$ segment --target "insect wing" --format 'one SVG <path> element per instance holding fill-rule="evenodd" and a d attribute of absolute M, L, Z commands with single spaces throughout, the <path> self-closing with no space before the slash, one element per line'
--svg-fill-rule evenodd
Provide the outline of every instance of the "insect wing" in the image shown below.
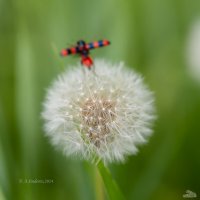
<path fill-rule="evenodd" d="M 61 51 L 61 56 L 67 56 L 72 54 L 76 54 L 80 52 L 79 48 L 76 46 L 75 47 L 64 49 Z"/>
<path fill-rule="evenodd" d="M 97 41 L 86 44 L 86 49 L 90 50 L 91 49 L 102 47 L 106 46 L 110 44 L 110 41 L 106 40 L 100 40 L 98 41 Z"/>

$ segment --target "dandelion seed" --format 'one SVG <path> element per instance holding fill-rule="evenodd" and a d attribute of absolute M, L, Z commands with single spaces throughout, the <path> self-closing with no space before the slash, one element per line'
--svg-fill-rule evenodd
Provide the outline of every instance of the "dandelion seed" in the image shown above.
<path fill-rule="evenodd" d="M 98 125 L 98 129 L 101 129 L 101 127 L 102 126 Z"/>

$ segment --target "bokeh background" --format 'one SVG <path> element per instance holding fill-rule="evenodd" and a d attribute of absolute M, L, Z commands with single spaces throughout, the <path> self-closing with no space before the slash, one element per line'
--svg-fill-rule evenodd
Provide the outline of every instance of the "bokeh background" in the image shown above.
<path fill-rule="evenodd" d="M 107 38 L 112 42 L 111 46 L 93 51 L 92 56 L 96 58 L 104 58 L 113 62 L 123 61 L 144 75 L 145 81 L 155 93 L 158 118 L 154 127 L 154 134 L 147 145 L 141 147 L 137 155 L 128 158 L 126 163 L 109 165 L 109 168 L 127 199 L 140 200 L 181 200 L 186 190 L 192 190 L 200 198 L 200 109 L 200 83 L 191 76 L 186 54 L 188 37 L 192 24 L 200 17 L 200 0 L 105 0 L 73 0 L 31 0 L 27 1 L 21 0 L 0 0 L 0 199 L 17 200 L 53 199 L 86 200 L 95 199 L 95 193 L 93 171 L 93 166 L 85 162 L 64 157 L 61 152 L 56 151 L 44 136 L 41 117 L 42 104 L 45 94 L 45 90 L 56 76 L 67 66 L 80 62 L 77 57 L 59 58 L 59 50 L 74 43 L 79 39 L 90 41 Z M 54 180 L 52 184 L 24 183 L 30 179 Z"/>

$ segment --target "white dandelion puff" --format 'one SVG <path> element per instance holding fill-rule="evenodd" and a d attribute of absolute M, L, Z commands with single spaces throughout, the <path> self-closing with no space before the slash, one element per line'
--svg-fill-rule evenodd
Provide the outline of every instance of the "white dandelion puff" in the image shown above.
<path fill-rule="evenodd" d="M 95 60 L 95 69 L 96 75 L 89 70 L 85 75 L 80 66 L 67 71 L 60 75 L 49 89 L 44 104 L 44 109 L 42 115 L 45 121 L 45 128 L 46 134 L 50 139 L 53 144 L 63 150 L 66 155 L 76 155 L 87 160 L 93 161 L 95 156 L 102 160 L 106 163 L 116 161 L 124 161 L 127 155 L 136 154 L 138 144 L 143 144 L 152 132 L 151 127 L 151 123 L 154 118 L 154 108 L 153 103 L 154 99 L 152 94 L 144 84 L 142 78 L 135 72 L 126 68 L 123 63 L 118 64 L 114 64 L 101 60 Z"/>
<path fill-rule="evenodd" d="M 197 80 L 198 81 L 200 81 L 200 20 L 194 22 L 189 31 L 188 40 L 187 38 L 186 55 L 186 59 L 188 66 L 189 72 L 193 78 Z"/>

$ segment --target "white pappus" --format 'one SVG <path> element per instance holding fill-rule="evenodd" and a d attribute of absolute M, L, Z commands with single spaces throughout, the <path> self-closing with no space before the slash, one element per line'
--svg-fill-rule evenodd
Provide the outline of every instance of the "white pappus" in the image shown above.
<path fill-rule="evenodd" d="M 154 97 L 144 84 L 142 77 L 132 70 L 125 67 L 123 63 L 115 64 L 102 60 L 95 60 L 95 69 L 96 75 L 90 71 L 84 73 L 80 66 L 67 70 L 56 79 L 48 90 L 44 105 L 42 116 L 45 121 L 45 132 L 55 146 L 60 148 L 67 155 L 78 156 L 83 159 L 89 160 L 94 162 L 96 157 L 106 163 L 117 161 L 124 161 L 127 155 L 135 154 L 137 151 L 137 145 L 145 143 L 148 136 L 152 133 L 151 126 L 154 116 L 154 105 L 153 107 Z"/>

